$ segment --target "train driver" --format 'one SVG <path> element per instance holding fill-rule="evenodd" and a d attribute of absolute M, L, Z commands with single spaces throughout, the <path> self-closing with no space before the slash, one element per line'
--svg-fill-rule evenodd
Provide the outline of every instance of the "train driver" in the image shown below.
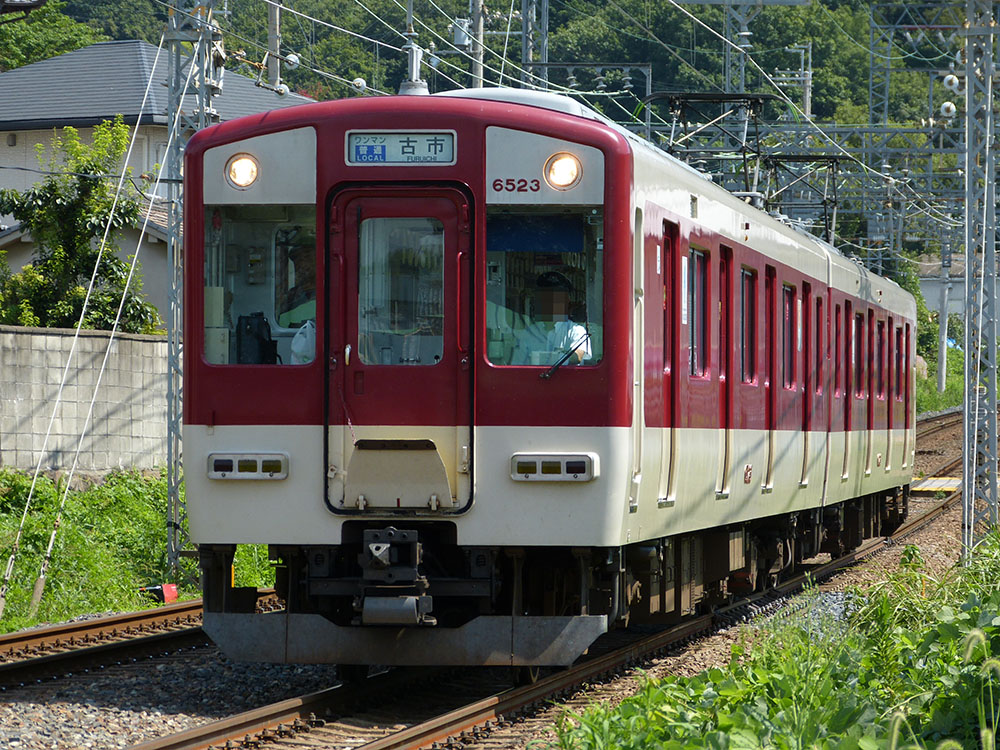
<path fill-rule="evenodd" d="M 536 279 L 535 292 L 535 308 L 532 322 L 522 329 L 515 329 L 516 342 L 510 365 L 552 365 L 566 352 L 574 349 L 566 364 L 577 364 L 591 358 L 591 346 L 586 328 L 570 318 L 569 313 L 572 284 L 564 274 L 555 271 L 541 273 Z"/>
<path fill-rule="evenodd" d="M 291 364 L 307 364 L 315 358 L 316 276 L 315 249 L 309 245 L 297 246 L 292 245 L 288 254 L 293 266 L 293 286 L 285 293 L 277 319 L 278 325 L 284 328 L 297 328 L 292 340 L 290 360 Z"/>

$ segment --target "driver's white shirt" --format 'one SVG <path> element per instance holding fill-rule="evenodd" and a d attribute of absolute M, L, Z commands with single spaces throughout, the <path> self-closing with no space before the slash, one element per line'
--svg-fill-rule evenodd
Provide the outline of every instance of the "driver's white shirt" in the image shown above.
<path fill-rule="evenodd" d="M 585 361 L 591 357 L 591 348 L 586 329 L 581 325 L 568 319 L 564 319 L 555 322 L 537 321 L 516 332 L 517 343 L 512 353 L 511 365 L 552 364 L 564 353 L 583 340 L 576 351 Z M 532 362 L 531 357 L 532 352 L 553 352 L 552 356 L 541 362 Z M 569 360 L 575 361 L 575 356 Z"/>

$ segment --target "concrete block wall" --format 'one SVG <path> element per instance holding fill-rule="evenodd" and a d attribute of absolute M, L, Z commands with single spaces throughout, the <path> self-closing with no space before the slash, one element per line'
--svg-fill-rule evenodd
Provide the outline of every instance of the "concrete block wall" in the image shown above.
<path fill-rule="evenodd" d="M 81 330 L 58 405 L 57 398 L 74 338 L 73 330 L 0 326 L 0 466 L 33 470 L 41 457 L 42 470 L 68 470 L 72 465 L 96 387 L 93 411 L 77 464 L 79 471 L 103 472 L 117 468 L 152 468 L 166 464 L 166 418 L 167 344 L 165 336 L 116 334 L 99 387 L 98 376 L 111 339 L 109 332 Z"/>

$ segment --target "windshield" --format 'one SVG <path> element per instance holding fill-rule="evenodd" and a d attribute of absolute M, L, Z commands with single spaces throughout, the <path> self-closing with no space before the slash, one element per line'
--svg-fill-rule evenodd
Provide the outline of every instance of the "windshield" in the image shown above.
<path fill-rule="evenodd" d="M 486 314 L 488 360 L 495 365 L 536 366 L 550 367 L 575 348 L 564 365 L 592 365 L 601 361 L 603 352 L 603 217 L 600 207 L 547 208 L 533 209 L 490 208 L 487 213 Z"/>

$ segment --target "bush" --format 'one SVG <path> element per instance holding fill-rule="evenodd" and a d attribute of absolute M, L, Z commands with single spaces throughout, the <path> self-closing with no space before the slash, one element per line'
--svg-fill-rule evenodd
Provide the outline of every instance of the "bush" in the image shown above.
<path fill-rule="evenodd" d="M 938 581 L 925 573 L 917 548 L 906 548 L 899 571 L 878 587 L 852 595 L 857 609 L 835 620 L 811 606 L 798 614 L 762 624 L 743 645 L 734 647 L 734 658 L 727 669 L 711 669 L 691 678 L 675 677 L 646 681 L 639 692 L 615 709 L 593 705 L 580 714 L 566 713 L 558 725 L 557 748 L 714 748 L 814 748 L 844 750 L 906 747 L 993 747 L 1000 709 L 1000 566 L 1000 537 L 994 535 L 977 549 L 969 565 Z"/>

